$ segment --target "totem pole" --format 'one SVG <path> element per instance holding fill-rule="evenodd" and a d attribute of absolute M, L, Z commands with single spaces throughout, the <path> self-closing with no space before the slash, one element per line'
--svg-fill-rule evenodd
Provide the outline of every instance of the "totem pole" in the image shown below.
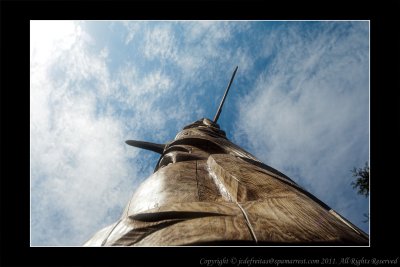
<path fill-rule="evenodd" d="M 129 145 L 153 151 L 161 155 L 153 174 L 145 180 L 135 192 L 118 221 L 96 233 L 84 246 L 175 246 L 186 245 L 191 246 L 220 245 L 258 246 L 311 245 L 368 245 L 368 236 L 362 231 L 282 173 L 261 162 L 251 154 L 228 140 L 225 133 L 217 123 L 224 102 L 237 70 L 236 66 L 213 121 L 203 118 L 183 128 L 170 143 L 160 144 L 131 140 L 125 141 Z"/>

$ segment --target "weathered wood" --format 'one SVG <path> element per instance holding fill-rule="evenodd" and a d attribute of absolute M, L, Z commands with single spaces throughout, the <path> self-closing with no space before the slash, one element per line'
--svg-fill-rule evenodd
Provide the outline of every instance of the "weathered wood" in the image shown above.
<path fill-rule="evenodd" d="M 100 231 L 84 245 L 89 246 L 164 246 L 187 245 L 359 245 L 368 245 L 368 236 L 359 229 L 343 218 L 314 196 L 299 186 L 288 177 L 273 168 L 262 163 L 254 156 L 227 140 L 224 131 L 220 130 L 218 125 L 207 119 L 203 119 L 185 127 L 172 142 L 166 144 L 154 173 L 141 184 L 132 197 L 118 222 Z"/>

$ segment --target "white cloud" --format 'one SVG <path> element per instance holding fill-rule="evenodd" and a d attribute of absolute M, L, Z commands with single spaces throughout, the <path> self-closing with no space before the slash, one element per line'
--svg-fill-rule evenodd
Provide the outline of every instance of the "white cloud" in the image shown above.
<path fill-rule="evenodd" d="M 104 223 L 104 219 L 109 222 L 116 219 L 107 216 L 107 210 L 104 206 L 109 208 L 121 207 L 121 197 L 127 200 L 130 192 L 126 190 L 131 184 L 127 183 L 128 170 L 135 174 L 135 169 L 130 168 L 124 150 L 122 127 L 111 118 L 94 119 L 94 112 L 89 110 L 93 108 L 92 97 L 79 96 L 79 99 L 71 99 L 71 104 L 67 104 L 58 110 L 55 124 L 50 131 L 32 131 L 31 162 L 33 168 L 40 166 L 40 172 L 46 177 L 46 181 L 42 181 L 43 177 L 32 177 L 33 195 L 40 194 L 40 199 L 49 201 L 32 202 L 33 211 L 40 211 L 34 216 L 41 216 L 42 212 L 46 213 L 51 209 L 57 208 L 64 220 L 70 220 L 70 226 L 75 227 L 70 231 L 75 231 L 75 235 L 79 234 L 83 238 L 89 238 L 88 234 Z M 32 225 L 32 235 L 42 235 L 44 230 L 40 225 Z M 56 224 L 49 221 L 50 225 L 58 228 Z M 75 240 L 77 245 L 85 240 Z M 68 244 L 59 239 L 59 244 Z"/>
<path fill-rule="evenodd" d="M 135 37 L 140 29 L 140 23 L 129 21 L 124 21 L 123 24 L 126 28 L 128 32 L 125 38 L 125 44 L 127 45 L 132 42 Z"/>
<path fill-rule="evenodd" d="M 115 92 L 113 97 L 118 100 L 121 106 L 134 112 L 127 120 L 128 124 L 134 125 L 141 124 L 141 129 L 154 130 L 153 134 L 157 133 L 155 137 L 159 140 L 166 136 L 164 131 L 166 120 L 165 111 L 163 111 L 166 107 L 157 103 L 165 97 L 176 86 L 170 76 L 164 73 L 159 69 L 143 75 L 139 75 L 135 66 L 131 64 L 128 64 L 121 68 L 120 68 L 115 78 Z"/>
<path fill-rule="evenodd" d="M 176 60 L 177 46 L 171 26 L 168 24 L 162 24 L 164 25 L 156 26 L 150 30 L 145 33 L 144 46 L 144 55 L 150 59 L 154 59 L 158 58 L 164 60 Z"/>
<path fill-rule="evenodd" d="M 87 39 L 76 37 L 67 49 L 58 49 L 58 44 L 65 40 L 60 36 L 57 42 L 45 47 L 58 52 L 43 60 L 32 53 L 31 60 L 31 211 L 32 220 L 31 231 L 32 245 L 80 245 L 100 228 L 115 221 L 120 215 L 132 192 L 133 185 L 141 179 L 135 166 L 129 163 L 129 158 L 134 157 L 137 151 L 129 150 L 124 143 L 127 135 L 124 123 L 112 116 L 113 111 L 100 115 L 96 110 L 98 101 L 106 101 L 110 96 L 113 85 L 110 79 L 110 75 L 105 63 L 107 56 L 106 50 L 98 56 L 90 53 L 85 45 Z M 36 25 L 39 32 L 45 31 L 50 24 Z M 33 50 L 40 50 L 42 43 L 33 43 Z"/>
<path fill-rule="evenodd" d="M 139 100 L 138 98 L 151 95 L 152 98 L 155 99 L 166 93 L 173 88 L 174 84 L 171 78 L 159 69 L 143 76 L 139 75 L 135 67 L 131 64 L 127 64 L 127 65 L 120 69 L 118 73 L 117 80 L 117 86 L 122 86 L 126 88 L 131 98 L 132 99 L 126 100 L 131 103 L 134 103 Z"/>
<path fill-rule="evenodd" d="M 340 199 L 350 186 L 350 168 L 361 165 L 368 159 L 368 45 L 368 36 L 360 34 L 357 29 L 337 30 L 332 27 L 323 27 L 318 33 L 310 34 L 308 39 L 301 35 L 300 29 L 292 28 L 288 31 L 272 34 L 279 36 L 280 45 L 276 55 L 259 78 L 254 91 L 238 104 L 240 116 L 237 123 L 238 131 L 234 137 L 238 140 L 248 139 L 253 152 L 264 162 L 284 172 L 328 204 L 343 208 L 342 202 L 351 201 L 349 195 Z M 349 213 L 348 209 L 338 211 Z"/>
<path fill-rule="evenodd" d="M 30 42 L 31 62 L 39 63 L 43 63 L 47 61 L 54 53 L 59 53 L 62 51 L 69 49 L 72 44 L 76 41 L 77 36 L 79 33 L 79 27 L 74 22 L 68 21 L 31 21 L 30 26 Z"/>

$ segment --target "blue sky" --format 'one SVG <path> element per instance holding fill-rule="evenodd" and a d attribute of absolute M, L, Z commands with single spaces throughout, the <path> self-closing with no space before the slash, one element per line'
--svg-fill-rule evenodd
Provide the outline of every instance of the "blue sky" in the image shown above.
<path fill-rule="evenodd" d="M 31 246 L 80 246 L 98 230 L 116 221 L 137 186 L 152 173 L 158 158 L 157 154 L 128 146 L 123 141 L 133 139 L 163 143 L 171 140 L 186 125 L 203 117 L 213 118 L 235 65 L 239 68 L 218 122 L 230 139 L 256 156 L 262 161 L 284 173 L 359 227 L 368 233 L 370 224 L 362 222 L 369 209 L 369 199 L 357 194 L 351 185 L 353 167 L 362 167 L 369 158 L 369 21 L 114 21 L 31 21 L 31 85 L 30 116 L 31 142 Z"/>

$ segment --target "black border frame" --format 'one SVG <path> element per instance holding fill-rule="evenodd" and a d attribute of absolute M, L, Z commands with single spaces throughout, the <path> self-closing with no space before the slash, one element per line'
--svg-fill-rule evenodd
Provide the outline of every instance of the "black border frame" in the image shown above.
<path fill-rule="evenodd" d="M 270 3 L 265 1 L 164 1 L 132 1 L 4 1 L 0 2 L 1 22 L 1 85 L 0 89 L 1 103 L 1 188 L 1 245 L 0 258 L 2 266 L 148 266 L 152 265 L 203 266 L 201 259 L 228 260 L 228 263 L 222 262 L 222 267 L 232 265 L 230 259 L 237 259 L 331 259 L 335 258 L 336 263 L 348 259 L 351 265 L 351 259 L 397 259 L 400 255 L 393 241 L 398 241 L 398 224 L 394 218 L 398 210 L 396 206 L 397 152 L 400 124 L 400 98 L 398 94 L 400 70 L 400 39 L 396 25 L 400 5 L 398 1 L 387 1 L 378 5 L 363 1 L 349 3 L 345 1 L 319 1 Z M 173 19 L 196 20 L 200 19 L 267 20 L 370 20 L 371 51 L 370 62 L 371 85 L 370 98 L 370 147 L 371 193 L 374 201 L 371 201 L 370 247 L 290 247 L 286 248 L 278 247 L 211 247 L 124 248 L 30 247 L 30 188 L 29 87 L 29 21 L 37 19 L 119 19 Z"/>

